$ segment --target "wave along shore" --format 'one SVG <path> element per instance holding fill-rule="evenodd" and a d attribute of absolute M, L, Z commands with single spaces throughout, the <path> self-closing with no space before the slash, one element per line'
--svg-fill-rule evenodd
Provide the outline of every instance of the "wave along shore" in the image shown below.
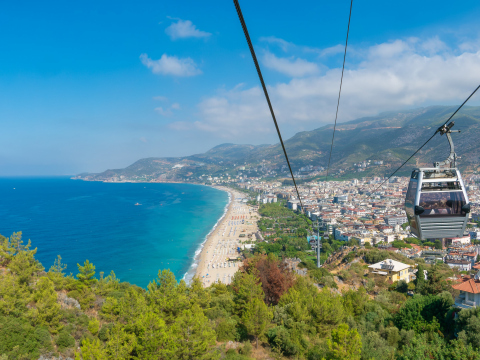
<path fill-rule="evenodd" d="M 233 195 L 230 189 L 223 187 L 217 187 L 211 186 L 214 188 L 228 193 L 228 202 L 225 207 L 222 215 L 215 224 L 210 231 L 205 237 L 203 242 L 200 244 L 195 252 L 192 263 L 188 271 L 184 274 L 183 279 L 188 285 L 193 278 L 196 274 L 199 263 L 202 253 L 206 248 L 206 244 L 213 233 L 220 227 L 227 217 L 231 206 L 233 205 Z"/>

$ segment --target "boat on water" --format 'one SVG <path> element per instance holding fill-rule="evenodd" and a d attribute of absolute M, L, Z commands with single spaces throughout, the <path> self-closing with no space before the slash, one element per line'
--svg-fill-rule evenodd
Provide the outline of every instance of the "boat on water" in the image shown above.
<path fill-rule="evenodd" d="M 143 205 L 137 202 L 135 205 L 136 206 L 140 206 Z"/>

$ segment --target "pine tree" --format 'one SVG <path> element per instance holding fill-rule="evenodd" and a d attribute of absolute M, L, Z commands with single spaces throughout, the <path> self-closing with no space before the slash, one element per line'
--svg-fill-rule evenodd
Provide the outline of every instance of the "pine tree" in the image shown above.
<path fill-rule="evenodd" d="M 24 315 L 27 311 L 26 305 L 31 301 L 31 295 L 27 286 L 18 284 L 16 276 L 15 276 L 9 272 L 0 275 L 0 315 L 12 315 L 17 316 Z"/>
<path fill-rule="evenodd" d="M 124 360 L 131 359 L 131 353 L 135 348 L 137 344 L 136 338 L 134 334 L 127 333 L 120 325 L 115 325 L 111 330 L 109 335 L 109 339 L 106 345 L 106 350 L 109 356 L 101 359 L 118 360 Z"/>
<path fill-rule="evenodd" d="M 174 357 L 176 350 L 176 340 L 171 331 L 172 327 L 168 328 L 160 317 L 160 316 L 151 311 L 148 311 L 141 314 L 137 319 L 134 326 L 138 342 L 137 351 L 139 358 L 147 360 L 170 359 Z"/>
<path fill-rule="evenodd" d="M 97 280 L 94 278 L 95 274 L 95 266 L 87 259 L 82 267 L 81 265 L 77 263 L 77 265 L 79 272 L 76 277 L 82 282 L 88 285 L 93 283 Z"/>
<path fill-rule="evenodd" d="M 32 280 L 35 274 L 44 269 L 43 267 L 34 257 L 37 251 L 37 249 L 30 250 L 31 246 L 31 240 L 28 241 L 27 245 L 24 245 L 21 237 L 22 233 L 14 233 L 10 238 L 10 245 L 7 245 L 7 251 L 5 252 L 7 260 L 8 266 L 13 274 L 17 275 L 17 279 L 20 284 L 29 284 Z"/>
<path fill-rule="evenodd" d="M 247 329 L 248 333 L 254 336 L 256 340 L 256 346 L 258 349 L 258 339 L 264 332 L 268 324 L 272 317 L 272 315 L 267 306 L 263 301 L 255 298 L 250 302 L 246 305 L 244 313 L 242 317 L 242 321 Z"/>
<path fill-rule="evenodd" d="M 232 284 L 232 287 L 234 291 L 234 299 L 239 317 L 243 314 L 245 308 L 249 303 L 255 299 L 259 299 L 263 301 L 264 297 L 264 293 L 259 278 L 253 274 L 250 274 L 241 272 L 237 272 L 234 277 Z"/>
<path fill-rule="evenodd" d="M 425 286 L 424 268 L 421 263 L 420 265 L 419 263 L 418 268 L 416 275 L 416 279 L 414 280 L 416 292 L 421 294 Z"/>
<path fill-rule="evenodd" d="M 331 356 L 329 357 L 333 360 L 359 360 L 361 356 L 361 352 L 362 348 L 361 338 L 356 329 L 349 330 L 349 326 L 346 324 L 340 324 L 337 328 L 332 331 L 331 338 L 327 340 L 327 345 Z"/>
<path fill-rule="evenodd" d="M 36 324 L 41 326 L 43 325 L 49 327 L 51 332 L 57 332 L 60 327 L 61 312 L 60 314 L 61 306 L 57 302 L 57 294 L 55 291 L 53 282 L 46 277 L 41 277 L 36 284 L 37 289 L 34 295 L 34 298 L 36 302 L 36 308 L 34 311 L 34 316 Z"/>
<path fill-rule="evenodd" d="M 81 356 L 77 353 L 75 353 L 75 360 L 93 360 L 108 359 L 107 353 L 99 339 L 97 339 L 90 341 L 88 337 L 82 342 L 81 351 Z"/>
<path fill-rule="evenodd" d="M 177 341 L 176 358 L 184 360 L 204 360 L 216 358 L 216 354 L 212 350 L 216 342 L 216 335 L 207 318 L 204 314 L 202 310 L 198 305 L 194 305 L 191 309 L 185 310 L 177 318 L 172 330 L 173 331 L 172 335 Z"/>

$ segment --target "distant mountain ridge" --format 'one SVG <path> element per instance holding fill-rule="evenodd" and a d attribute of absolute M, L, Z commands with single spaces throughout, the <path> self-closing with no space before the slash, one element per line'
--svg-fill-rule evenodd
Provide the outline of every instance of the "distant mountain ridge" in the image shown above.
<path fill-rule="evenodd" d="M 373 173 L 381 175 L 388 173 L 394 167 L 399 165 L 418 149 L 455 110 L 458 106 L 432 106 L 424 108 L 395 112 L 385 112 L 375 116 L 362 118 L 337 125 L 331 168 L 355 171 L 354 164 L 368 160 L 381 160 L 386 164 Z M 184 157 L 144 158 L 123 169 L 108 170 L 98 174 L 82 174 L 77 177 L 88 180 L 98 180 L 143 178 L 149 180 L 179 181 L 190 180 L 202 175 L 225 175 L 226 172 L 250 170 L 256 173 L 275 172 L 279 174 L 280 170 L 286 163 L 280 144 L 268 145 L 244 145 L 227 143 L 218 145 L 204 153 Z M 327 125 L 314 130 L 300 132 L 284 142 L 293 169 L 297 170 L 308 165 L 327 166 L 332 136 L 333 125 Z M 464 107 L 454 118 L 456 130 L 461 130 L 461 134 L 453 134 L 456 153 L 461 157 L 459 164 L 461 168 L 476 168 L 480 162 L 480 107 Z M 449 148 L 446 137 L 438 135 L 416 156 L 417 165 L 429 165 L 435 161 L 442 161 L 448 156 Z"/>

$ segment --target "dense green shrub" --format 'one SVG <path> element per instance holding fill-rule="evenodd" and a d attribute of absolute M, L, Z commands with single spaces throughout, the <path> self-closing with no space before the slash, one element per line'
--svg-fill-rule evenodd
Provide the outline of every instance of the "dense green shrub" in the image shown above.
<path fill-rule="evenodd" d="M 56 340 L 56 342 L 57 346 L 61 349 L 70 348 L 74 346 L 75 346 L 75 340 L 67 331 L 63 330 L 59 333 L 59 334 Z"/>
<path fill-rule="evenodd" d="M 46 329 L 42 327 L 34 328 L 28 320 L 22 318 L 8 317 L 0 317 L 0 354 L 7 354 L 12 360 L 23 356 L 27 356 L 27 358 L 37 359 L 40 355 L 41 349 L 49 350 L 51 348 L 50 339 L 50 335 Z"/>
<path fill-rule="evenodd" d="M 104 324 L 101 328 L 98 334 L 98 338 L 103 341 L 107 341 L 109 338 L 109 332 L 113 326 L 113 324 L 107 323 L 109 324 Z"/>
<path fill-rule="evenodd" d="M 226 318 L 222 318 L 218 323 L 215 330 L 217 335 L 217 340 L 220 341 L 236 340 L 238 338 L 237 329 L 237 321 L 231 318 L 230 319 Z"/>

